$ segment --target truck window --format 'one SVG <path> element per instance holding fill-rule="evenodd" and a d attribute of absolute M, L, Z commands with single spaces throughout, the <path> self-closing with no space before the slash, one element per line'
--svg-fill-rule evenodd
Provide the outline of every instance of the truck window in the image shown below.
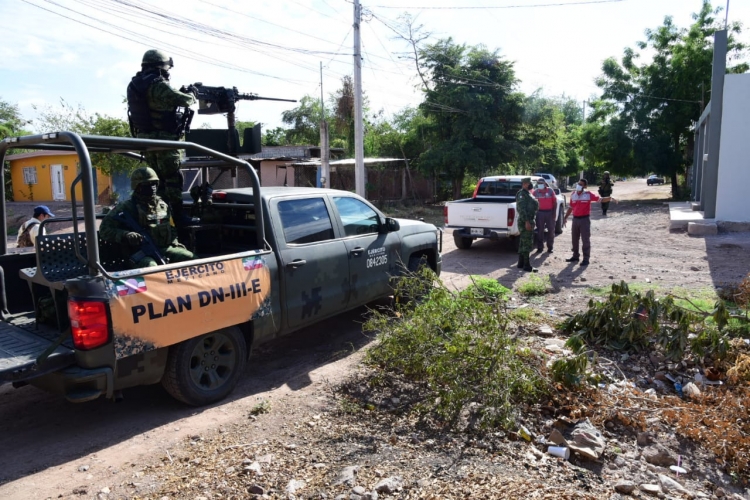
<path fill-rule="evenodd" d="M 278 209 L 282 224 L 285 239 L 288 244 L 302 244 L 330 240 L 334 238 L 332 223 L 323 198 L 308 198 L 282 201 L 278 203 Z"/>
<path fill-rule="evenodd" d="M 379 218 L 376 212 L 358 199 L 347 197 L 334 197 L 333 199 L 342 220 L 346 236 L 360 235 L 364 234 L 377 233 L 379 230 Z"/>
<path fill-rule="evenodd" d="M 483 181 L 478 188 L 476 196 L 515 196 L 522 186 L 520 181 L 496 180 L 498 181 Z"/>

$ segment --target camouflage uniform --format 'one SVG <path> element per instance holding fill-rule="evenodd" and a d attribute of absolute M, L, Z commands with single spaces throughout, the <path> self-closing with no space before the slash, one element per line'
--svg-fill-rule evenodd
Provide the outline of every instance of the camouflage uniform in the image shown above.
<path fill-rule="evenodd" d="M 182 136 L 178 124 L 183 116 L 177 110 L 181 107 L 188 107 L 196 102 L 194 95 L 175 90 L 169 83 L 169 74 L 167 69 L 171 68 L 172 61 L 159 51 L 151 50 L 144 54 L 142 66 L 143 70 L 135 75 L 128 87 L 128 101 L 131 130 L 137 138 L 172 140 L 181 140 Z M 145 159 L 148 165 L 155 170 L 161 181 L 158 192 L 171 206 L 177 218 L 182 214 L 182 176 L 180 172 L 181 154 L 179 150 L 160 151 L 146 152 Z"/>
<path fill-rule="evenodd" d="M 127 235 L 138 232 L 122 220 L 119 214 L 126 211 L 129 215 L 152 240 L 165 260 L 169 262 L 180 262 L 195 259 L 196 255 L 191 252 L 178 242 L 176 230 L 173 225 L 171 211 L 169 205 L 157 195 L 144 196 L 135 192 L 129 200 L 119 203 L 107 215 L 102 222 L 99 232 L 103 240 L 120 244 L 126 257 L 130 260 L 134 268 L 147 267 L 159 265 L 153 255 L 138 256 L 137 262 L 132 259 L 142 248 L 140 244 L 136 245 L 130 244 Z M 148 176 L 149 180 L 158 178 L 153 170 L 144 166 L 135 170 L 131 177 L 131 185 L 137 186 L 141 184 L 139 176 Z M 143 250 L 147 255 L 149 250 Z"/>
<path fill-rule="evenodd" d="M 534 228 L 536 215 L 539 205 L 538 201 L 530 194 L 528 190 L 523 188 L 516 194 L 516 208 L 518 216 L 518 226 L 520 234 L 519 249 L 519 264 L 523 263 L 525 269 L 531 269 L 529 256 L 533 246 Z M 531 230 L 526 230 L 526 222 L 530 222 Z M 531 178 L 524 178 L 522 182 L 531 182 Z"/>
<path fill-rule="evenodd" d="M 609 172 L 605 172 L 602 182 L 599 185 L 598 192 L 601 197 L 611 197 L 613 189 L 613 185 L 610 179 Z M 606 216 L 609 206 L 610 202 L 601 202 L 602 214 Z"/>

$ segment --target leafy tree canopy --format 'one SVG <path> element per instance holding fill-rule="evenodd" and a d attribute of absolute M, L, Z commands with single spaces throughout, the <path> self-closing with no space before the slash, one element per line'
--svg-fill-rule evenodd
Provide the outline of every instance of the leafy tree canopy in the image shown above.
<path fill-rule="evenodd" d="M 469 174 L 478 175 L 512 159 L 512 152 L 520 130 L 522 118 L 523 95 L 514 90 L 517 83 L 512 63 L 501 58 L 497 50 L 491 51 L 482 46 L 470 46 L 458 44 L 448 37 L 429 45 L 419 51 L 420 72 L 425 78 L 425 99 L 419 108 L 429 120 L 426 124 L 425 131 L 430 138 L 430 147 L 419 157 L 422 168 L 445 174 L 452 182 L 454 198 L 459 196 L 465 175 Z"/>
<path fill-rule="evenodd" d="M 639 173 L 653 172 L 671 176 L 673 195 L 679 195 L 678 174 L 682 174 L 692 158 L 692 125 L 700 116 L 705 95 L 710 93 L 714 33 L 724 26 L 716 17 L 721 8 L 714 9 L 709 0 L 704 0 L 701 10 L 693 15 L 694 23 L 688 28 L 680 28 L 674 24 L 672 17 L 666 17 L 662 25 L 655 29 L 645 30 L 646 39 L 625 50 L 621 62 L 611 57 L 602 64 L 602 75 L 595 81 L 602 90 L 601 103 L 595 103 L 591 120 L 599 123 L 597 127 L 587 127 L 586 136 L 587 147 L 594 162 L 602 166 L 621 167 Z M 741 32 L 740 22 L 729 25 L 728 62 L 742 60 L 747 47 L 737 40 Z M 746 72 L 749 66 L 744 62 L 727 67 L 727 72 Z M 606 139 L 609 144 L 599 145 L 592 139 Z"/>

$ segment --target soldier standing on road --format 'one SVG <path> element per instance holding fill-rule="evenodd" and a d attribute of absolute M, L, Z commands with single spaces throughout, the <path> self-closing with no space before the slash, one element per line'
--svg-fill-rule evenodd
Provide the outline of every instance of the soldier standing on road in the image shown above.
<path fill-rule="evenodd" d="M 603 178 L 601 183 L 599 185 L 598 192 L 600 197 L 605 198 L 610 198 L 612 194 L 613 188 L 613 184 L 610 179 L 610 174 L 608 170 L 603 173 Z M 602 201 L 601 204 L 602 213 L 605 217 L 607 215 L 607 211 L 609 207 L 610 201 Z"/>
<path fill-rule="evenodd" d="M 530 264 L 530 254 L 533 244 L 534 227 L 536 215 L 539 205 L 536 199 L 530 195 L 530 191 L 532 186 L 530 177 L 526 177 L 522 179 L 522 189 L 517 192 L 516 199 L 516 208 L 518 215 L 518 226 L 520 234 L 519 239 L 519 258 L 518 267 L 523 269 L 528 272 L 537 272 Z"/>
<path fill-rule="evenodd" d="M 538 201 L 538 211 L 536 217 L 536 226 L 537 230 L 535 239 L 537 252 L 542 252 L 545 240 L 546 238 L 547 249 L 548 253 L 552 253 L 554 244 L 555 234 L 555 227 L 557 200 L 555 192 L 549 187 L 544 179 L 540 178 L 537 182 L 537 187 L 532 191 L 533 197 Z M 545 228 L 547 232 L 545 236 Z"/>
<path fill-rule="evenodd" d="M 190 114 L 187 108 L 196 102 L 194 95 L 177 91 L 169 83 L 169 71 L 173 66 L 173 59 L 159 50 L 148 50 L 143 57 L 141 66 L 142 70 L 133 77 L 127 88 L 128 114 L 132 136 L 140 138 L 170 140 L 181 140 L 189 123 Z M 157 192 L 170 204 L 178 224 L 187 223 L 182 210 L 183 205 L 182 198 L 183 179 L 180 171 L 181 155 L 180 150 L 165 150 L 161 151 L 146 152 L 145 159 L 149 166 L 156 172 L 160 179 Z"/>
<path fill-rule="evenodd" d="M 589 264 L 590 252 L 590 217 L 591 203 L 600 200 L 600 197 L 593 193 L 586 190 L 587 181 L 581 178 L 576 186 L 576 190 L 571 197 L 570 205 L 564 219 L 566 225 L 568 216 L 573 213 L 572 242 L 572 246 L 573 256 L 565 261 L 568 262 L 577 262 L 580 260 L 579 247 L 579 240 L 582 240 L 582 245 L 583 259 L 579 265 L 586 266 Z"/>
<path fill-rule="evenodd" d="M 103 240 L 120 244 L 134 269 L 159 265 L 159 260 L 166 262 L 180 262 L 195 259 L 195 255 L 178 242 L 176 230 L 173 225 L 169 205 L 156 194 L 159 179 L 154 170 L 148 167 L 140 167 L 135 170 L 131 176 L 132 197 L 128 200 L 117 204 L 107 215 L 101 223 L 100 235 Z"/>

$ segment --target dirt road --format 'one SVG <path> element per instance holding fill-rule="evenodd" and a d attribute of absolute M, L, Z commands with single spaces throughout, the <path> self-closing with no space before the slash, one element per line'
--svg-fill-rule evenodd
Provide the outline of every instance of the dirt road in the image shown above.
<path fill-rule="evenodd" d="M 327 397 L 329 387 L 345 379 L 353 370 L 370 340 L 361 333 L 360 324 L 364 308 L 307 329 L 254 354 L 248 372 L 230 399 L 208 408 L 188 408 L 170 399 L 159 385 L 126 391 L 124 403 L 101 400 L 75 406 L 30 387 L 15 389 L 5 385 L 0 390 L 0 419 L 3 431 L 0 435 L 0 497 L 10 499 L 67 497 L 83 485 L 88 497 L 102 488 L 130 481 L 141 464 L 168 456 L 168 450 L 181 446 L 186 436 L 216 432 L 225 426 L 249 424 L 248 413 L 261 401 L 270 401 L 272 407 L 285 406 L 298 416 L 310 412 Z M 643 179 L 615 184 L 614 197 L 624 201 L 611 207 L 608 218 L 595 211 L 592 217 L 592 263 L 587 269 L 563 262 L 571 250 L 568 230 L 558 237 L 554 254 L 532 255 L 533 264 L 549 277 L 554 291 L 534 304 L 543 314 L 552 313 L 551 323 L 561 314 L 583 307 L 594 289 L 621 279 L 663 289 L 682 287 L 711 289 L 744 276 L 750 268 L 750 234 L 724 234 L 703 239 L 668 231 L 668 210 L 662 202 L 632 200 L 668 195 L 668 186 L 647 187 Z M 518 258 L 507 242 L 478 241 L 468 250 L 457 250 L 449 233 L 445 236 L 443 280 L 451 286 L 464 287 L 472 274 L 492 276 L 510 288 L 529 277 L 514 266 Z M 264 439 L 276 430 L 272 427 L 258 427 L 257 439 Z"/>

